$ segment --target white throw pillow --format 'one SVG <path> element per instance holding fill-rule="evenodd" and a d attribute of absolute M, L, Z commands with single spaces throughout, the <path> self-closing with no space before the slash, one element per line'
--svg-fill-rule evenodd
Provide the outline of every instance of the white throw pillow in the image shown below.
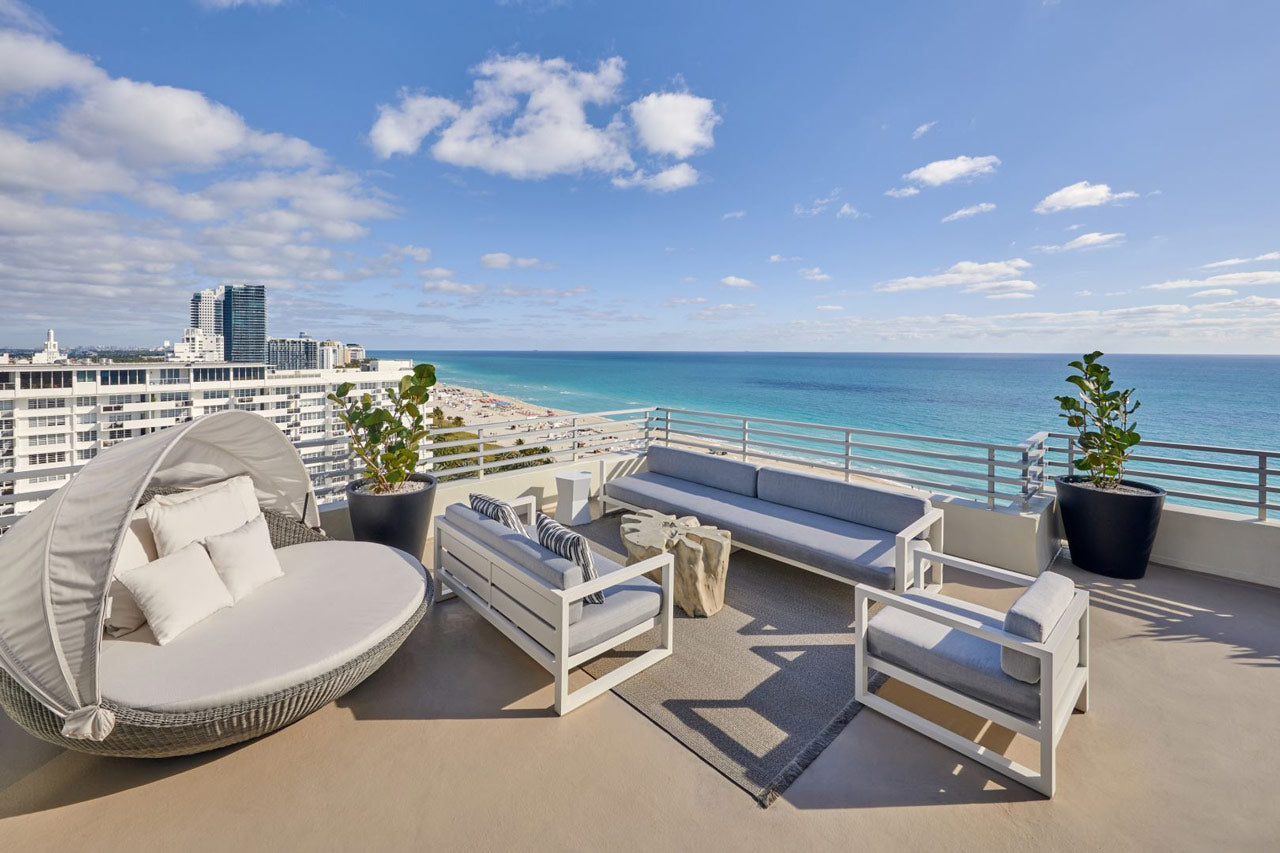
<path fill-rule="evenodd" d="M 114 578 L 119 573 L 153 561 L 158 556 L 150 526 L 144 511 L 135 510 L 117 558 L 110 587 L 104 627 L 108 634 L 115 637 L 122 636 L 140 628 L 145 622 L 145 617 L 133 596 L 124 585 Z"/>
<path fill-rule="evenodd" d="M 256 518 L 236 530 L 207 538 L 205 544 L 210 560 L 236 603 L 264 584 L 284 575 L 271 542 L 265 518 L 260 512 Z"/>
<path fill-rule="evenodd" d="M 209 536 L 230 532 L 244 525 L 260 513 L 251 478 L 246 475 L 229 479 L 224 482 L 177 494 L 156 496 L 144 507 L 160 557 L 169 555 Z"/>
<path fill-rule="evenodd" d="M 120 573 L 118 579 L 134 596 L 159 644 L 166 645 L 186 630 L 219 610 L 233 605 L 232 597 L 214 567 L 203 545 L 195 541 L 177 552 Z"/>

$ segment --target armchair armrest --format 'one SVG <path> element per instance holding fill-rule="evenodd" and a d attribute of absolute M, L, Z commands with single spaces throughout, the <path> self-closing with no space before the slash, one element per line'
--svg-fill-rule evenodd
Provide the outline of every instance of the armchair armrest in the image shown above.
<path fill-rule="evenodd" d="M 946 554 L 938 550 L 917 548 L 913 556 L 917 562 L 916 567 L 917 574 L 920 573 L 919 561 L 928 560 L 937 564 L 949 566 L 1019 586 L 1029 586 L 1036 579 L 1030 576 L 975 561 Z"/>
<path fill-rule="evenodd" d="M 913 557 L 913 553 L 918 553 L 923 546 L 915 539 L 921 532 L 930 531 L 926 541 L 931 548 L 940 550 L 943 546 L 943 513 L 941 509 L 934 507 L 926 511 L 922 516 L 895 535 L 895 587 L 899 590 L 905 590 L 910 584 L 907 573 L 910 568 L 914 568 L 914 584 L 923 587 L 923 565 Z M 941 582 L 940 575 L 937 580 Z"/>
<path fill-rule="evenodd" d="M 667 576 L 673 572 L 674 556 L 670 554 L 659 554 L 590 581 L 584 582 L 564 590 L 550 590 L 551 594 L 571 603 L 594 593 L 600 592 L 628 581 L 654 570 L 662 570 L 665 588 Z"/>
<path fill-rule="evenodd" d="M 1015 650 L 1022 651 L 1043 659 L 1052 658 L 1053 648 L 1047 643 L 1038 643 L 1000 629 L 989 627 L 976 620 L 961 616 L 916 600 L 906 598 L 895 593 L 860 585 L 855 588 L 857 613 L 863 613 L 863 601 L 877 601 L 888 607 L 896 608 Z M 963 605 L 963 601 L 939 595 L 939 599 L 949 599 Z"/>

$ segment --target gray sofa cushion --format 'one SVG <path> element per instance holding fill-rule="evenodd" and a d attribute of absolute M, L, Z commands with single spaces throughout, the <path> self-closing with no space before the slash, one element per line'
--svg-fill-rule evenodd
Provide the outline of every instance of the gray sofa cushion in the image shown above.
<path fill-rule="evenodd" d="M 99 666 L 99 682 L 103 699 L 134 709 L 162 712 L 200 711 L 249 700 L 299 685 L 348 663 L 379 644 L 404 623 L 420 605 L 426 592 L 426 574 L 419 561 L 398 550 L 366 542 L 330 541 L 294 545 L 275 551 L 284 575 L 192 627 L 166 646 L 157 645 L 148 625 L 120 638 L 103 638 Z"/>
<path fill-rule="evenodd" d="M 839 481 L 826 477 L 766 467 L 759 470 L 756 495 L 764 500 L 825 515 L 866 526 L 896 533 L 921 518 L 930 507 L 928 499 L 899 491 Z"/>
<path fill-rule="evenodd" d="M 501 554 L 541 583 L 556 589 L 565 589 L 584 582 L 582 568 L 574 562 L 559 556 L 522 534 L 514 532 L 500 523 L 478 513 L 463 504 L 451 504 L 445 508 L 445 517 L 469 535 Z M 583 603 L 579 601 L 571 604 L 570 621 L 575 621 L 581 617 Z"/>
<path fill-rule="evenodd" d="M 1035 642 L 1044 642 L 1057 625 L 1074 595 L 1074 583 L 1064 575 L 1052 572 L 1044 572 L 1021 594 L 1005 616 L 1003 627 L 1008 632 Z M 1035 684 L 1040 680 L 1040 663 L 1036 657 L 1013 649 L 1003 648 L 1001 664 L 1005 673 L 1024 682 Z"/>
<path fill-rule="evenodd" d="M 678 515 L 693 514 L 703 523 L 729 530 L 735 542 L 773 553 L 854 581 L 888 589 L 894 582 L 894 539 L 892 533 L 819 514 L 729 492 L 650 472 L 609 481 L 605 486 L 606 495 L 630 504 Z"/>
<path fill-rule="evenodd" d="M 756 488 L 757 468 L 745 462 L 711 455 L 704 452 L 695 452 L 658 445 L 651 445 L 647 452 L 647 465 L 650 472 L 668 476 L 742 495 L 753 497 L 757 494 Z"/>
<path fill-rule="evenodd" d="M 887 605 L 868 620 L 866 648 L 873 655 L 972 698 L 1032 721 L 1039 719 L 1039 690 L 1004 673 L 1000 664 L 1000 645 Z M 1002 629 L 1004 614 L 987 608 L 912 590 L 902 597 L 978 621 L 990 628 Z"/>
<path fill-rule="evenodd" d="M 582 618 L 572 624 L 569 633 L 569 654 L 576 654 L 658 615 L 662 605 L 661 586 L 642 576 L 604 590 L 604 604 L 585 608 Z M 620 569 L 620 565 L 598 554 L 595 559 L 596 572 L 602 577 Z"/>

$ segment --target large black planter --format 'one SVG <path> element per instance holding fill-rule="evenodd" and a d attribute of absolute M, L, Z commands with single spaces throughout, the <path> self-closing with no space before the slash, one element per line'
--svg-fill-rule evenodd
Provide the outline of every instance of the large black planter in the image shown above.
<path fill-rule="evenodd" d="M 1116 578 L 1136 579 L 1144 576 L 1157 531 L 1166 494 L 1165 489 L 1124 479 L 1121 484 L 1140 492 L 1104 490 L 1091 486 L 1085 477 L 1072 475 L 1055 478 L 1059 508 L 1072 562 L 1081 569 Z"/>
<path fill-rule="evenodd" d="M 424 488 L 416 491 L 380 495 L 356 490 L 366 481 L 358 480 L 348 485 L 346 493 L 354 538 L 359 541 L 373 542 L 397 548 L 419 559 L 424 552 L 437 484 L 436 478 L 427 474 L 415 474 L 409 479 L 426 484 Z"/>

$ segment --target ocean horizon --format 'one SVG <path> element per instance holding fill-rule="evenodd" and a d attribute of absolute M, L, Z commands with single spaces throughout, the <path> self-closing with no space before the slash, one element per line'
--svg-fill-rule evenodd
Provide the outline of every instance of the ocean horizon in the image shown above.
<path fill-rule="evenodd" d="M 1040 430 L 1064 430 L 1053 395 L 1069 393 L 1067 362 L 1080 354 L 550 351 L 375 350 L 373 355 L 435 363 L 439 383 L 475 387 L 547 407 L 588 413 L 653 405 L 964 439 L 1015 443 Z M 1266 449 L 1280 448 L 1280 355 L 1159 355 L 1117 354 L 1104 356 L 1118 386 L 1135 388 L 1142 406 L 1136 417 L 1141 434 L 1152 440 Z"/>

